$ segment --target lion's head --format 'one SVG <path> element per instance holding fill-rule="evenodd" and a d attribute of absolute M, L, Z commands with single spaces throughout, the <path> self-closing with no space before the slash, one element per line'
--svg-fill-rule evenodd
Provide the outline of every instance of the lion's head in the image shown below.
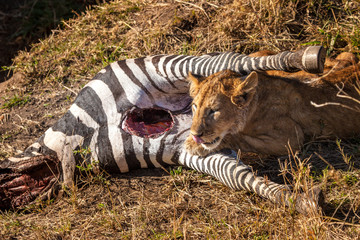
<path fill-rule="evenodd" d="M 191 127 L 190 134 L 185 143 L 185 147 L 191 154 L 200 155 L 205 155 L 214 150 L 221 149 L 224 137 L 229 134 L 233 134 L 243 130 L 247 121 L 250 107 L 256 99 L 256 89 L 258 82 L 258 77 L 257 73 L 253 72 L 243 81 L 240 75 L 229 70 L 225 70 L 217 73 L 206 78 L 202 77 L 196 77 L 190 73 L 188 78 L 190 82 L 190 95 L 193 99 L 192 109 L 193 113 L 193 119 Z"/>

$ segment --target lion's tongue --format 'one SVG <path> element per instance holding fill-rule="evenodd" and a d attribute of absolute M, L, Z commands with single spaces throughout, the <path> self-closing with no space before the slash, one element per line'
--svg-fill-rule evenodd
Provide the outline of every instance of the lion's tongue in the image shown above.
<path fill-rule="evenodd" d="M 200 137 L 192 135 L 194 141 L 198 144 L 204 143 L 204 139 L 203 141 Z"/>

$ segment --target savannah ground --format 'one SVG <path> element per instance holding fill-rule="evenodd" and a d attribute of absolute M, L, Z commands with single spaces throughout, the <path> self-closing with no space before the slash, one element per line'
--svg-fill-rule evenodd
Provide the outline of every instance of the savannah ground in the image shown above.
<path fill-rule="evenodd" d="M 332 57 L 343 51 L 350 51 L 360 56 L 360 1 L 283 1 L 247 1 L 156 1 L 148 0 L 130 1 L 118 0 L 113 1 L 92 1 L 98 5 L 88 6 L 86 11 L 74 13 L 74 17 L 60 22 L 59 26 L 25 50 L 13 55 L 13 64 L 3 68 L 3 76 L 13 76 L 0 84 L 0 160 L 8 157 L 23 149 L 38 138 L 41 134 L 65 113 L 81 88 L 103 67 L 114 61 L 154 54 L 186 54 L 197 55 L 218 51 L 233 51 L 249 53 L 265 49 L 276 51 L 293 50 L 309 45 L 323 44 L 328 50 L 328 56 Z M 232 191 L 211 177 L 183 168 L 172 168 L 140 170 L 112 177 L 105 173 L 93 175 L 90 168 L 79 166 L 78 185 L 77 190 L 46 202 L 39 202 L 17 211 L 5 211 L 0 214 L 0 239 L 7 239 L 339 239 L 360 239 L 360 138 L 348 140 L 333 140 L 315 139 L 305 145 L 300 153 L 289 152 L 288 156 L 274 157 L 251 155 L 242 155 L 243 161 L 251 165 L 257 174 L 278 182 L 290 184 L 306 192 L 312 185 L 321 184 L 325 196 L 323 212 L 304 216 L 282 206 L 278 206 L 251 193 L 244 191 Z M 14 37 L 22 41 L 43 30 L 35 22 L 30 29 Z M 39 3 L 48 3 L 53 1 L 35 0 L 22 10 L 40 10 Z M 50 4 L 49 12 L 56 13 L 55 8 Z M 88 2 L 65 0 L 64 2 Z M 55 19 L 54 14 L 47 18 Z"/>

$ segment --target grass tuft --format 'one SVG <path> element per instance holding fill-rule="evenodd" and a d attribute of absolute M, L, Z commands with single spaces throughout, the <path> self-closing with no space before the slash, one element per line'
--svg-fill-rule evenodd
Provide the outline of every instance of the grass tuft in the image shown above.
<path fill-rule="evenodd" d="M 22 106 L 29 102 L 30 101 L 30 97 L 29 96 L 19 97 L 16 93 L 13 97 L 4 102 L 2 106 L 0 108 L 4 109 L 5 108 L 11 109 L 12 108 L 18 106 Z"/>

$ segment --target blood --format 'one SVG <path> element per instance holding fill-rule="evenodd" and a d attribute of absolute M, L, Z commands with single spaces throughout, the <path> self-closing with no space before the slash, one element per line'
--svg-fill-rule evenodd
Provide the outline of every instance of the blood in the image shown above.
<path fill-rule="evenodd" d="M 13 163 L 13 168 L 5 169 L 0 169 L 0 209 L 18 208 L 25 205 L 36 199 L 36 197 L 52 187 L 60 172 L 58 159 L 50 156 L 40 155 L 21 162 Z"/>
<path fill-rule="evenodd" d="M 172 116 L 170 112 L 166 110 L 153 108 L 144 109 L 140 109 L 136 108 L 138 109 L 133 109 L 127 112 L 127 115 L 122 125 L 123 130 L 130 134 L 145 138 L 155 138 L 170 130 L 174 126 L 174 121 Z"/>

